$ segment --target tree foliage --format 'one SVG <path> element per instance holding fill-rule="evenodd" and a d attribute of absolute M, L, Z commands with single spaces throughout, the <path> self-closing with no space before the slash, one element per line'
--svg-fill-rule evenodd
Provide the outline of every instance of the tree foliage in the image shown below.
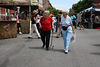
<path fill-rule="evenodd" d="M 93 2 L 93 0 L 82 0 L 80 1 L 76 4 L 75 4 L 73 8 L 76 13 L 80 13 L 79 12 L 92 6 Z"/>
<path fill-rule="evenodd" d="M 55 16 L 57 16 L 58 12 L 59 11 L 53 8 L 49 7 L 46 9 L 49 10 L 51 13 L 52 14 Z"/>
<path fill-rule="evenodd" d="M 69 11 L 69 16 L 70 16 L 76 12 L 74 11 L 70 12 Z"/>

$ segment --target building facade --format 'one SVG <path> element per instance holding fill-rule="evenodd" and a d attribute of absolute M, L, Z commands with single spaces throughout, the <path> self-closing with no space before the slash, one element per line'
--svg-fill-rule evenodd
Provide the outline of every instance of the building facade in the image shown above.
<path fill-rule="evenodd" d="M 50 0 L 43 0 L 43 7 L 46 9 L 49 7 L 53 8 L 49 1 Z"/>
<path fill-rule="evenodd" d="M 93 7 L 96 8 L 100 8 L 100 0 L 94 0 L 94 2 Z"/>

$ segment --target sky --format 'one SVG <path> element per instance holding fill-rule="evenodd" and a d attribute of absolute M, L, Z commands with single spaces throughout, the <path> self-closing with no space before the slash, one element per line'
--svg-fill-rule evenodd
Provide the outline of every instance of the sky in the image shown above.
<path fill-rule="evenodd" d="M 74 4 L 78 3 L 79 0 L 49 0 L 53 7 L 60 10 L 64 10 L 69 11 L 69 10 L 72 6 Z"/>

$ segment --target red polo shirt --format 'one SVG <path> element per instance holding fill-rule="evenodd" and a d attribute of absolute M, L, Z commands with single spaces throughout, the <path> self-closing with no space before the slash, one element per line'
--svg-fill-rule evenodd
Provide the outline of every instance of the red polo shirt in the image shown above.
<path fill-rule="evenodd" d="M 51 24 L 53 21 L 51 17 L 45 18 L 43 16 L 40 20 L 41 23 L 42 21 L 42 29 L 43 31 L 47 31 L 51 30 Z"/>

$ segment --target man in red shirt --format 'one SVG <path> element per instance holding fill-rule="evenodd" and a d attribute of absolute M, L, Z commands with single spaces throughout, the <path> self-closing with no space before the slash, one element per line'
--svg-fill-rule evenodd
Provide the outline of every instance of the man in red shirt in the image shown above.
<path fill-rule="evenodd" d="M 52 24 L 52 28 L 54 29 L 53 21 L 51 17 L 49 17 L 50 12 L 49 11 L 45 11 L 43 16 L 40 20 L 40 24 L 39 22 L 40 26 L 41 30 L 42 28 L 41 35 L 41 39 L 43 43 L 43 47 L 42 45 L 43 49 L 46 44 L 46 50 L 49 50 L 49 46 L 50 38 L 51 24 Z M 45 39 L 46 39 L 46 40 L 45 41 Z"/>

